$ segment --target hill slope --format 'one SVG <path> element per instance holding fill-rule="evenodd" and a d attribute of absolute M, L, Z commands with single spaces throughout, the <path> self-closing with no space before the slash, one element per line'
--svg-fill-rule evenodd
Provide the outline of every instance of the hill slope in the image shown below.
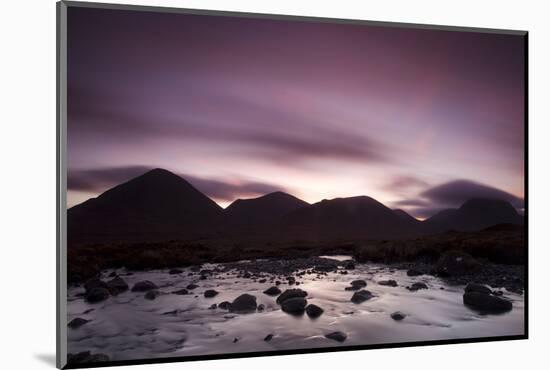
<path fill-rule="evenodd" d="M 195 237 L 208 232 L 210 227 L 216 224 L 222 216 L 222 208 L 195 188 L 182 178 L 168 171 L 161 169 L 154 169 L 125 183 L 116 186 L 97 197 L 69 209 L 68 214 L 68 235 L 69 241 L 104 241 L 111 240 L 122 241 L 147 240 L 160 238 L 181 237 Z"/>
<path fill-rule="evenodd" d="M 364 238 L 368 239 L 381 238 L 393 238 L 411 236 L 418 234 L 414 221 L 406 219 L 381 203 L 369 197 L 363 196 L 340 198 L 325 200 L 295 211 L 286 216 L 283 222 L 283 228 L 292 238 L 304 240 L 317 240 L 322 241 Z"/>
<path fill-rule="evenodd" d="M 224 211 L 225 219 L 227 224 L 233 227 L 243 228 L 264 227 L 277 222 L 285 215 L 291 212 L 309 205 L 308 203 L 284 192 L 275 192 L 253 199 L 238 199 L 227 207 Z"/>
<path fill-rule="evenodd" d="M 459 209 L 450 209 L 442 211 L 424 221 L 423 225 L 423 232 L 428 234 L 442 232 L 449 230 L 464 231 L 474 231 L 481 230 L 494 225 L 501 224 L 523 224 L 523 217 L 517 213 L 511 204 L 504 200 L 492 199 L 482 199 L 478 198 L 467 201 Z"/>

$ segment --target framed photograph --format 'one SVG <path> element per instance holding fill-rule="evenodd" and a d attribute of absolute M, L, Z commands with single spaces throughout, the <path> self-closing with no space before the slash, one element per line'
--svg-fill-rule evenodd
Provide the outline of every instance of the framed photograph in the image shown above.
<path fill-rule="evenodd" d="M 519 339 L 527 338 L 528 287 L 527 274 L 527 32 L 352 20 L 61 1 L 58 5 L 58 258 L 57 363 L 59 368 L 89 367 Z"/>

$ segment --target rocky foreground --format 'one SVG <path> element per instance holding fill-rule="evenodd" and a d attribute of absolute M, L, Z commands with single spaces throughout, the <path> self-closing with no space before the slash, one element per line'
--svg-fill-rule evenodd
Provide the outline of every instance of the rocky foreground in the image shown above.
<path fill-rule="evenodd" d="M 134 272 L 128 271 L 123 275 L 116 272 L 105 273 L 86 281 L 77 297 L 93 307 L 83 312 L 83 317 L 73 317 L 68 324 L 70 330 L 76 331 L 94 323 L 93 319 L 87 318 L 97 305 L 129 293 L 143 298 L 144 302 L 161 299 L 165 296 L 191 296 L 209 301 L 208 308 L 211 312 L 224 311 L 231 315 L 245 315 L 277 310 L 295 317 L 304 316 L 313 322 L 326 314 L 328 307 L 310 302 L 310 294 L 303 284 L 326 280 L 337 281 L 336 277 L 344 278 L 348 275 L 364 275 L 356 271 L 357 262 L 352 260 L 340 261 L 328 258 L 311 257 L 288 260 L 270 259 L 235 262 L 204 267 L 199 265 L 188 268 L 174 268 L 164 271 L 169 276 L 189 282 L 185 285 L 176 287 L 150 280 L 140 280 L 129 284 L 126 280 L 133 278 Z M 351 279 L 341 290 L 348 295 L 346 313 L 379 297 L 372 284 L 389 289 L 405 288 L 406 295 L 434 289 L 426 278 L 435 276 L 451 286 L 463 286 L 462 304 L 469 309 L 482 315 L 502 314 L 513 310 L 513 303 L 503 295 L 505 291 L 523 294 L 524 272 L 522 266 L 483 263 L 464 253 L 454 252 L 443 255 L 437 262 L 432 264 L 424 262 L 392 264 L 385 267 L 389 274 L 400 272 L 409 279 L 406 284 L 395 279 L 379 279 L 374 282 L 370 273 L 364 278 Z M 254 284 L 264 290 L 245 291 L 229 300 L 219 300 L 221 282 L 229 279 L 236 284 Z M 82 351 L 69 354 L 68 361 L 74 364 L 111 360 L 108 354 Z M 406 322 L 408 315 L 404 307 L 396 307 L 387 313 L 394 322 Z M 348 335 L 345 331 L 337 330 L 324 333 L 325 338 L 336 343 L 346 342 Z M 270 332 L 263 337 L 264 342 L 271 342 L 278 333 Z M 178 315 L 185 310 L 166 310 L 162 315 Z M 272 299 L 273 304 L 257 303 L 263 297 Z M 231 342 L 236 343 L 241 339 L 236 335 Z"/>

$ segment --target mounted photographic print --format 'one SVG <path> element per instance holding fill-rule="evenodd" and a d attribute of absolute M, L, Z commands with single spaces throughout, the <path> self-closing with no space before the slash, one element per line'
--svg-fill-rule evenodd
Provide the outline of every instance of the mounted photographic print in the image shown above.
<path fill-rule="evenodd" d="M 58 366 L 70 368 L 363 349 L 527 338 L 527 133 L 527 32 L 89 3 L 60 2 L 58 12 Z"/>

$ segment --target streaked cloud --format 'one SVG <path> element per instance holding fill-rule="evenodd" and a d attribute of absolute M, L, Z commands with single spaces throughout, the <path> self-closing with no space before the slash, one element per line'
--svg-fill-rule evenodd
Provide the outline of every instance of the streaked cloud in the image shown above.
<path fill-rule="evenodd" d="M 115 186 L 130 180 L 145 173 L 155 167 L 142 166 L 136 165 L 137 166 L 114 167 L 83 169 L 69 169 L 68 174 L 67 184 L 69 192 L 83 192 L 99 194 Z M 216 201 L 231 202 L 240 197 L 246 198 L 264 195 L 272 192 L 281 191 L 289 191 L 283 187 L 279 185 L 255 181 L 251 181 L 240 179 L 220 179 L 204 178 L 187 174 L 177 174 L 190 183 L 200 191 Z"/>

